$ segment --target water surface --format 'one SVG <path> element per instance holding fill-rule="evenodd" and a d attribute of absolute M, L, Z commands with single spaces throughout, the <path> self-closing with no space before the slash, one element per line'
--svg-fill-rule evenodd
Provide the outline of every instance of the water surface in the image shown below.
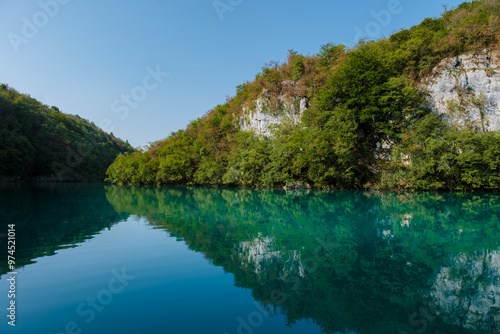
<path fill-rule="evenodd" d="M 7 325 L 8 290 L 6 261 L 0 262 L 1 333 L 10 333 L 357 333 L 500 333 L 500 196 L 493 194 L 382 193 L 368 192 L 330 192 L 164 187 L 124 187 L 95 184 L 50 185 L 5 187 L 0 188 L 0 216 L 5 224 L 15 222 L 17 233 L 16 328 Z M 0 231 L 2 249 L 6 245 L 4 232 Z"/>

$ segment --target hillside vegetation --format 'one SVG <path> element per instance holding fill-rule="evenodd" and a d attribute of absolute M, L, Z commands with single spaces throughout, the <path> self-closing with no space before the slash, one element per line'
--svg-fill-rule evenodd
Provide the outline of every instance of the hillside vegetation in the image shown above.
<path fill-rule="evenodd" d="M 427 76 L 442 59 L 464 53 L 498 49 L 500 34 L 500 2 L 491 0 L 479 0 L 465 3 L 436 19 L 428 18 L 418 25 L 378 41 L 361 41 L 353 48 L 332 44 L 323 45 L 317 55 L 303 56 L 291 50 L 285 63 L 270 62 L 252 81 L 238 86 L 236 95 L 193 122 L 185 129 L 171 134 L 168 138 L 154 143 L 145 151 L 119 155 L 107 172 L 109 182 L 125 184 L 155 184 L 220 185 L 262 187 L 276 187 L 298 182 L 321 188 L 342 189 L 374 188 L 429 190 L 491 190 L 500 188 L 500 133 L 485 132 L 473 127 L 456 129 L 425 107 L 425 96 L 417 88 L 419 81 Z M 270 111 L 278 113 L 283 109 L 282 96 L 307 97 L 311 107 L 304 112 L 300 125 L 284 123 L 274 129 L 273 137 L 268 138 L 240 130 L 239 122 L 245 108 L 254 108 L 256 99 L 263 97 L 267 99 Z"/>
<path fill-rule="evenodd" d="M 3 84 L 0 87 L 0 147 L 0 180 L 30 180 L 73 181 L 104 181 L 106 170 L 119 153 L 133 152 L 131 145 L 104 132 L 88 121 L 76 116 L 62 113 L 55 107 L 49 107 L 30 97 L 19 93 Z"/>

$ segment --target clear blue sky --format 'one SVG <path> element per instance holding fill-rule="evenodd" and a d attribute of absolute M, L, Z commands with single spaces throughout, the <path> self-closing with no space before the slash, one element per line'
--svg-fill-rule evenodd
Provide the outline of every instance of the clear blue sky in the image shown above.
<path fill-rule="evenodd" d="M 352 46 L 359 31 L 368 32 L 374 40 L 389 35 L 401 28 L 408 28 L 428 17 L 438 17 L 443 10 L 443 5 L 453 8 L 464 1 L 450 0 L 362 0 L 340 1 L 311 0 L 307 1 L 285 0 L 219 0 L 217 12 L 213 0 L 146 0 L 140 1 L 94 0 L 0 0 L 0 81 L 51 106 L 56 106 L 65 113 L 76 114 L 106 128 L 122 139 L 127 139 L 135 148 L 163 138 L 199 117 L 218 104 L 224 103 L 227 95 L 234 95 L 236 86 L 247 80 L 252 80 L 265 64 L 271 60 L 285 61 L 288 49 L 293 49 L 304 55 L 317 53 L 322 45 L 330 42 Z M 149 71 L 169 72 L 169 76 L 147 77 Z M 382 12 L 378 22 L 372 14 Z M 124 100 L 123 94 L 131 96 L 130 101 Z"/>

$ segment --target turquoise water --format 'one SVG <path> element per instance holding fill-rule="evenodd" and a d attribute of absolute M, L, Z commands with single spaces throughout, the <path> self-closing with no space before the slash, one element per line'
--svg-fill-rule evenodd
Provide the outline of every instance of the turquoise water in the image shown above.
<path fill-rule="evenodd" d="M 165 187 L 124 187 L 95 184 L 47 185 L 35 186 L 3 186 L 0 190 L 0 210 L 4 231 L 0 231 L 0 247 L 4 248 L 0 269 L 0 333 L 210 333 L 500 333 L 500 196 L 495 194 L 463 194 L 294 191 Z M 8 326 L 9 289 L 6 246 L 8 224 L 16 223 L 16 327 Z"/>

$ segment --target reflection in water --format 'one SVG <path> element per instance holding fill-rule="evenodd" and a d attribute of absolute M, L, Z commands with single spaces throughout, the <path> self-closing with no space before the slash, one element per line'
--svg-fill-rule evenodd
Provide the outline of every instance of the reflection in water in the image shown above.
<path fill-rule="evenodd" d="M 500 196 L 492 194 L 457 195 L 429 193 L 410 194 L 362 192 L 293 192 L 239 189 L 127 187 L 77 184 L 59 185 L 5 186 L 0 188 L 0 218 L 5 222 L 16 222 L 17 232 L 16 265 L 21 266 L 32 264 L 35 258 L 54 254 L 58 249 L 75 246 L 103 230 L 133 215 L 145 218 L 153 227 L 164 230 L 194 251 L 203 253 L 210 262 L 233 274 L 236 286 L 251 289 L 253 297 L 271 314 L 283 314 L 290 326 L 303 319 L 310 319 L 326 333 L 500 333 Z M 0 235 L 0 247 L 5 244 L 5 235 Z M 0 276 L 6 272 L 6 268 L 0 268 Z"/>
<path fill-rule="evenodd" d="M 103 185 L 75 184 L 49 184 L 28 185 L 0 184 L 0 219 L 5 225 L 15 223 L 16 227 L 16 268 L 32 263 L 35 258 L 52 255 L 59 249 L 73 247 L 123 219 L 126 215 L 117 213 L 106 199 Z M 5 261 L 0 261 L 0 276 L 8 272 Z M 6 235 L 0 234 L 0 246 L 6 252 Z"/>
<path fill-rule="evenodd" d="M 305 277 L 305 269 L 300 260 L 300 254 L 297 250 L 289 251 L 273 251 L 272 240 L 273 239 L 268 236 L 263 239 L 259 233 L 258 237 L 251 241 L 240 242 L 238 253 L 243 262 L 242 263 L 242 269 L 252 265 L 255 269 L 255 273 L 259 279 L 259 282 L 269 278 L 267 268 L 274 267 L 272 268 L 280 267 L 279 274 L 280 277 L 286 277 L 290 275 L 290 273 L 298 271 L 300 277 Z"/>
<path fill-rule="evenodd" d="M 202 253 L 214 264 L 235 275 L 235 285 L 251 289 L 254 298 L 272 314 L 277 312 L 285 315 L 290 325 L 302 319 L 311 319 L 327 333 L 500 333 L 497 254 L 500 238 L 499 224 L 500 196 L 491 194 L 456 195 L 446 194 L 411 194 L 356 192 L 314 192 L 296 194 L 273 190 L 130 187 L 106 186 L 106 197 L 118 212 L 145 217 L 154 226 L 164 229 L 171 235 L 185 242 L 191 249 Z"/>
<path fill-rule="evenodd" d="M 500 251 L 479 251 L 472 254 L 460 253 L 452 258 L 447 264 L 439 268 L 435 279 L 429 292 L 429 303 L 437 313 L 448 323 L 474 330 L 483 330 L 498 333 L 498 328 L 494 325 L 500 323 Z"/>

